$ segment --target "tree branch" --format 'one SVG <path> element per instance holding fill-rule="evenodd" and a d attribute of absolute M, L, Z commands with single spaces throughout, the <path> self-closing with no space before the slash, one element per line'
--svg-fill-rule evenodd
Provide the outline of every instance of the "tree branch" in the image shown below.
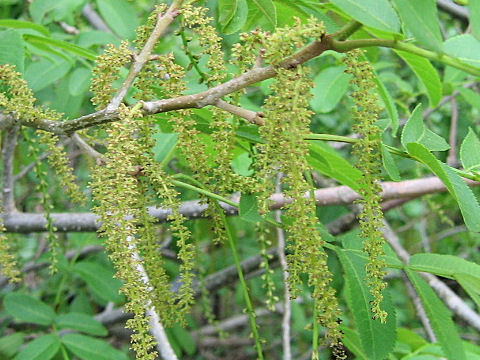
<path fill-rule="evenodd" d="M 435 177 L 410 180 L 398 182 L 381 182 L 382 190 L 381 196 L 384 200 L 416 197 L 428 194 L 448 191 L 441 180 Z M 53 225 L 61 232 L 74 232 L 97 231 L 99 226 L 98 217 L 91 213 L 52 213 Z M 37 213 L 2 214 L 7 232 L 27 233 L 45 231 L 46 220 L 43 214 Z M 351 204 L 361 196 L 347 186 L 338 186 L 336 187 L 315 190 L 316 206 L 339 205 Z M 178 210 L 185 217 L 192 219 L 203 217 L 207 206 L 198 200 L 183 202 Z M 157 207 L 148 207 L 149 215 L 153 217 L 159 222 L 165 222 L 168 216 L 172 214 L 171 210 Z M 291 199 L 287 198 L 282 194 L 278 193 L 270 197 L 273 203 L 271 209 L 277 209 L 291 202 Z M 237 215 L 237 208 L 223 203 L 221 205 L 228 215 Z M 464 181 L 470 186 L 478 186 L 480 183 L 469 180 Z"/>
<path fill-rule="evenodd" d="M 16 212 L 14 196 L 14 185 L 13 166 L 13 162 L 17 141 L 18 126 L 14 125 L 6 130 L 3 142 L 2 154 L 3 164 L 2 177 L 3 175 L 2 188 L 2 205 L 4 214 L 8 214 Z"/>

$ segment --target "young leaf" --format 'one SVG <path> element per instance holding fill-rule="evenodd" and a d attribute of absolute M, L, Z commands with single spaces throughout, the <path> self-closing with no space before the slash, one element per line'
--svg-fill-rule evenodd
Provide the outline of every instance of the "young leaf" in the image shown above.
<path fill-rule="evenodd" d="M 45 36 L 49 36 L 49 30 L 45 27 L 41 25 L 36 23 L 18 20 L 12 19 L 1 19 L 0 22 L 0 27 L 12 28 L 17 29 L 28 29 L 33 30 L 40 33 Z"/>
<path fill-rule="evenodd" d="M 346 93 L 351 75 L 344 73 L 345 66 L 338 66 L 334 67 L 329 67 L 320 72 L 315 78 L 314 81 L 315 86 L 311 90 L 314 95 L 310 102 L 310 104 L 313 110 L 320 113 L 326 113 L 331 111 L 336 107 L 342 96 Z"/>
<path fill-rule="evenodd" d="M 425 0 L 421 1 L 415 0 L 393 0 L 393 2 L 399 15 L 407 30 L 417 39 L 419 44 L 427 48 L 438 52 L 442 52 L 442 39 L 437 16 L 437 8 L 434 0 Z"/>
<path fill-rule="evenodd" d="M 347 186 L 356 191 L 359 189 L 359 181 L 362 175 L 360 171 L 352 166 L 349 162 L 339 155 L 333 149 L 326 145 L 320 144 L 310 141 L 310 155 L 307 159 L 309 164 L 317 171 L 338 181 L 342 184 Z"/>
<path fill-rule="evenodd" d="M 75 96 L 79 96 L 87 92 L 90 85 L 91 77 L 91 71 L 84 67 L 78 67 L 70 74 L 69 78 L 69 82 L 68 86 L 70 95 Z"/>
<path fill-rule="evenodd" d="M 386 0 L 365 0 L 361 1 L 349 0 L 331 0 L 330 2 L 334 4 L 343 11 L 356 20 L 367 26 L 391 33 L 398 33 L 400 28 L 400 23 L 397 15 L 390 3 Z"/>
<path fill-rule="evenodd" d="M 365 259 L 351 252 L 347 252 L 339 249 L 337 253 L 344 269 L 346 284 L 346 298 L 348 306 L 352 313 L 355 320 L 355 324 L 360 337 L 363 350 L 369 360 L 384 360 L 393 349 L 396 339 L 396 315 L 389 295 L 387 291 L 383 291 L 384 299 L 382 303 L 383 307 L 388 313 L 387 322 L 384 324 L 377 320 L 373 320 L 370 308 L 370 301 L 373 300 L 369 290 L 365 284 Z"/>
<path fill-rule="evenodd" d="M 266 22 L 269 30 L 274 30 L 277 24 L 276 9 L 272 1 L 273 0 L 247 0 L 248 6 L 248 20 L 246 25 L 247 29 L 258 26 L 258 22 L 264 19 Z"/>
<path fill-rule="evenodd" d="M 9 29 L 4 31 L 0 31 L 0 64 L 8 64 L 15 65 L 17 71 L 23 73 L 24 69 L 25 49 L 24 50 L 25 45 L 22 37 L 20 33 L 13 29 Z"/>
<path fill-rule="evenodd" d="M 135 30 L 139 24 L 138 19 L 130 4 L 125 0 L 97 0 L 98 9 L 101 15 L 110 28 L 119 36 L 122 38 L 131 39 L 135 37 Z"/>
<path fill-rule="evenodd" d="M 457 89 L 465 100 L 474 108 L 480 111 L 480 95 L 476 92 L 468 88 L 467 88 L 459 87 L 461 88 L 457 88 Z"/>
<path fill-rule="evenodd" d="M 444 45 L 444 49 L 446 53 L 457 58 L 461 61 L 474 66 L 480 67 L 480 41 L 478 40 L 470 34 L 463 34 L 458 36 L 452 37 L 445 41 Z"/>
<path fill-rule="evenodd" d="M 177 325 L 172 327 L 172 335 L 173 335 L 184 352 L 189 355 L 193 355 L 195 353 L 196 349 L 195 341 L 193 339 L 191 334 L 186 330 L 180 326 Z"/>
<path fill-rule="evenodd" d="M 127 356 L 123 353 L 113 347 L 105 341 L 97 339 L 92 337 L 79 334 L 67 334 L 61 338 L 62 343 L 76 356 L 83 360 L 127 360 Z"/>
<path fill-rule="evenodd" d="M 89 60 L 96 60 L 96 54 L 90 50 L 81 47 L 71 43 L 64 41 L 48 37 L 39 36 L 31 34 L 26 34 L 22 37 L 28 42 L 32 44 L 39 44 L 48 46 L 52 46 L 63 50 L 68 52 L 85 58 Z"/>
<path fill-rule="evenodd" d="M 445 306 L 428 284 L 417 274 L 413 270 L 405 269 L 406 272 L 416 291 L 420 298 L 436 337 L 445 354 L 448 359 L 467 360 L 463 346 L 456 327 L 451 318 L 451 313 Z"/>
<path fill-rule="evenodd" d="M 381 150 L 382 152 L 382 159 L 383 165 L 390 178 L 394 181 L 399 181 L 401 180 L 399 171 L 393 158 L 391 154 L 382 142 Z"/>
<path fill-rule="evenodd" d="M 98 321 L 91 316 L 85 314 L 79 313 L 70 313 L 66 314 L 58 315 L 55 319 L 55 324 L 61 329 L 71 329 L 79 331 L 87 334 L 99 336 L 104 336 L 108 334 L 107 329 Z"/>
<path fill-rule="evenodd" d="M 344 332 L 344 337 L 342 340 L 344 344 L 348 349 L 351 352 L 359 359 L 362 360 L 368 360 L 368 358 L 365 354 L 361 345 L 360 337 L 359 336 L 357 332 L 351 329 L 345 327 L 341 327 L 343 334 Z"/>
<path fill-rule="evenodd" d="M 123 298 L 119 293 L 119 289 L 121 285 L 121 281 L 113 277 L 114 273 L 108 269 L 94 262 L 83 261 L 75 264 L 72 270 L 80 276 L 94 293 L 101 298 L 107 301 L 111 301 L 117 303 L 121 302 Z"/>
<path fill-rule="evenodd" d="M 16 292 L 5 295 L 4 304 L 6 312 L 15 318 L 22 321 L 42 325 L 50 325 L 53 321 L 55 314 L 51 307 L 30 295 L 29 295 Z"/>
<path fill-rule="evenodd" d="M 480 40 L 480 0 L 469 0 L 468 4 L 469 14 L 470 28 L 472 32 L 472 33 L 476 38 Z"/>
<path fill-rule="evenodd" d="M 478 309 L 480 309 L 480 277 L 469 274 L 459 273 L 454 276 L 455 279 L 462 287 L 468 294 L 476 304 Z"/>
<path fill-rule="evenodd" d="M 397 109 L 394 101 L 392 97 L 384 84 L 375 71 L 373 71 L 374 75 L 374 80 L 377 86 L 377 90 L 384 104 L 392 124 L 392 134 L 395 138 L 398 130 L 399 124 L 399 118 Z"/>
<path fill-rule="evenodd" d="M 429 99 L 430 107 L 435 107 L 440 101 L 442 97 L 442 84 L 439 76 L 437 70 L 433 66 L 428 59 L 420 56 L 402 51 L 394 50 L 409 66 L 426 89 L 428 98 Z"/>
<path fill-rule="evenodd" d="M 239 214 L 241 219 L 248 222 L 255 223 L 262 221 L 262 217 L 259 213 L 257 197 L 252 194 L 242 194 L 240 199 L 239 208 Z"/>
<path fill-rule="evenodd" d="M 50 85 L 61 78 L 67 74 L 71 67 L 70 63 L 62 59 L 56 59 L 55 63 L 45 59 L 41 59 L 40 61 L 32 63 L 27 68 L 25 73 L 25 77 L 31 89 L 35 92 L 39 91 Z"/>
<path fill-rule="evenodd" d="M 60 346 L 60 342 L 57 336 L 52 334 L 48 334 L 37 338 L 31 342 L 19 353 L 15 356 L 14 360 L 48 360 L 52 358 L 58 351 Z"/>
<path fill-rule="evenodd" d="M 403 129 L 401 137 L 402 146 L 403 145 L 405 149 L 409 143 L 418 143 L 424 145 L 429 151 L 441 151 L 448 150 L 450 147 L 448 143 L 444 139 L 427 128 L 423 122 L 421 104 L 418 104 L 415 108 Z"/>
<path fill-rule="evenodd" d="M 422 145 L 417 143 L 411 143 L 407 145 L 408 153 L 415 158 L 429 167 L 431 171 L 440 178 L 447 188 L 458 204 L 466 225 L 470 231 L 480 231 L 480 218 L 476 215 L 480 213 L 480 207 L 472 191 L 458 175 L 448 166 L 441 162 Z"/>
<path fill-rule="evenodd" d="M 248 7 L 247 0 L 237 0 L 237 7 L 234 13 L 232 18 L 223 26 L 222 31 L 226 35 L 232 34 L 240 30 L 244 26 L 248 16 Z"/>
<path fill-rule="evenodd" d="M 480 265 L 471 262 L 457 256 L 440 254 L 422 253 L 414 255 L 410 258 L 408 267 L 412 270 L 419 272 L 427 272 L 444 277 L 453 278 L 458 273 L 463 273 L 472 275 L 480 278 Z"/>
<path fill-rule="evenodd" d="M 6 358 L 9 359 L 13 357 L 18 351 L 20 347 L 24 342 L 24 338 L 25 334 L 21 332 L 16 332 L 12 334 L 4 336 L 0 338 L 0 358 L 2 359 Z"/>
<path fill-rule="evenodd" d="M 238 2 L 237 0 L 218 0 L 218 15 L 219 13 L 218 19 L 219 23 L 224 26 L 230 22 L 234 15 L 237 10 Z"/>
<path fill-rule="evenodd" d="M 474 133 L 470 127 L 468 133 L 464 139 L 461 146 L 460 151 L 460 158 L 462 165 L 467 172 L 472 171 L 480 171 L 480 141 L 475 133 Z"/>

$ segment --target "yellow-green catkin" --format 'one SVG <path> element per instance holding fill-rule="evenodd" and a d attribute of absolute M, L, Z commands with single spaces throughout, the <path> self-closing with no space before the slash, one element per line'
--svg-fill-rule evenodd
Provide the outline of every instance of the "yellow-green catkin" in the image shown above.
<path fill-rule="evenodd" d="M 387 314 L 380 306 L 383 299 L 382 292 L 387 286 L 383 279 L 386 274 L 385 270 L 386 262 L 381 258 L 384 254 L 383 245 L 385 241 L 381 231 L 383 215 L 381 207 L 381 199 L 380 194 L 382 190 L 379 184 L 382 163 L 381 158 L 381 131 L 375 123 L 377 121 L 380 108 L 375 93 L 376 85 L 373 79 L 373 69 L 369 62 L 359 60 L 363 53 L 360 49 L 347 53 L 344 61 L 347 66 L 346 72 L 352 75 L 351 83 L 354 87 L 354 91 L 350 95 L 354 101 L 353 117 L 356 121 L 353 130 L 361 135 L 359 141 L 353 145 L 353 153 L 358 159 L 356 166 L 362 173 L 359 192 L 363 197 L 357 202 L 361 207 L 361 211 L 358 216 L 361 232 L 361 236 L 364 240 L 363 249 L 368 255 L 368 261 L 366 265 L 366 282 L 373 298 L 370 305 L 374 320 L 379 318 L 382 323 L 386 321 Z"/>
<path fill-rule="evenodd" d="M 97 57 L 95 66 L 92 72 L 93 77 L 90 89 L 95 95 L 91 101 L 98 109 L 107 105 L 116 91 L 112 84 L 120 77 L 120 69 L 127 64 L 132 61 L 132 53 L 128 46 L 128 42 L 123 41 L 118 48 L 113 45 L 109 44 L 103 54 Z"/>
<path fill-rule="evenodd" d="M 258 130 L 266 143 L 260 146 L 257 162 L 260 191 L 264 193 L 263 199 L 265 200 L 272 190 L 273 176 L 279 173 L 285 174 L 282 181 L 286 186 L 285 195 L 293 201 L 285 207 L 285 227 L 289 236 L 287 247 L 290 253 L 287 257 L 291 293 L 294 298 L 297 294 L 301 274 L 308 274 L 308 285 L 312 287 L 312 291 L 317 317 L 316 321 L 326 328 L 326 341 L 337 358 L 344 358 L 341 340 L 342 336 L 338 320 L 341 314 L 334 291 L 330 286 L 332 275 L 327 266 L 327 256 L 323 248 L 324 243 L 317 228 L 318 222 L 314 200 L 304 195 L 312 190 L 303 174 L 311 170 L 306 159 L 308 152 L 308 143 L 303 140 L 304 136 L 309 133 L 310 118 L 312 113 L 308 108 L 312 84 L 306 68 L 300 65 L 288 69 L 277 67 L 277 76 L 270 87 L 272 94 L 265 100 L 265 125 Z M 323 25 L 311 20 L 306 24 L 301 24 L 299 20 L 295 26 L 277 30 L 275 34 L 267 37 L 264 55 L 267 63 L 277 66 L 286 56 L 293 54 L 296 49 L 303 46 L 310 37 L 318 38 L 325 32 Z M 267 209 L 268 202 L 264 201 L 263 209 Z"/>
<path fill-rule="evenodd" d="M 137 353 L 137 359 L 152 360 L 156 358 L 155 343 L 149 332 L 148 319 L 145 314 L 149 307 L 152 306 L 153 288 L 142 272 L 144 268 L 143 261 L 150 262 L 154 260 L 144 258 L 151 255 L 140 242 L 144 241 L 139 235 L 137 228 L 137 221 L 143 217 L 140 211 L 145 205 L 142 201 L 142 189 L 139 185 L 139 158 L 143 155 L 136 141 L 138 129 L 135 122 L 136 115 L 121 105 L 119 110 L 123 121 L 111 123 L 107 128 L 108 138 L 107 152 L 105 154 L 105 166 L 97 167 L 92 174 L 92 187 L 94 198 L 97 203 L 93 211 L 100 217 L 102 224 L 100 230 L 106 238 L 106 245 L 110 257 L 117 270 L 116 277 L 124 281 L 121 292 L 127 296 L 128 301 L 124 308 L 135 316 L 127 322 L 127 326 L 134 331 L 132 338 L 132 349 Z M 165 308 L 158 308 L 159 316 L 166 315 L 161 310 Z M 141 254 L 142 247 L 145 253 Z"/>
<path fill-rule="evenodd" d="M 17 260 L 15 256 L 12 252 L 12 248 L 10 239 L 5 233 L 6 230 L 4 226 L 2 221 L 0 221 L 0 271 L 1 275 L 7 278 L 11 283 L 20 282 L 21 278 L 21 274 L 18 268 L 17 264 Z"/>
<path fill-rule="evenodd" d="M 51 110 L 35 106 L 35 99 L 32 91 L 28 86 L 25 80 L 21 78 L 21 74 L 15 71 L 15 67 L 11 65 L 0 65 L 0 86 L 2 91 L 0 94 L 0 108 L 7 113 L 14 112 L 16 117 L 27 124 L 35 124 L 36 121 L 43 119 L 58 120 L 62 115 Z M 46 145 L 49 154 L 48 161 L 51 166 L 59 177 L 61 185 L 64 186 L 70 196 L 79 203 L 83 203 L 83 197 L 78 186 L 74 181 L 73 169 L 68 164 L 68 160 L 66 154 L 62 148 L 56 146 L 58 140 L 58 136 L 39 130 L 35 132 L 39 139 L 39 143 Z M 34 171 L 39 180 L 37 188 L 42 194 L 42 204 L 47 222 L 46 227 L 48 233 L 47 238 L 49 242 L 52 263 L 50 268 L 55 271 L 59 244 L 50 214 L 52 208 L 51 199 L 49 193 L 47 172 L 42 163 L 37 161 L 34 167 Z M 22 134 L 29 144 L 29 152 L 33 157 L 37 157 L 39 152 L 39 148 L 37 143 L 26 130 L 22 130 Z"/>

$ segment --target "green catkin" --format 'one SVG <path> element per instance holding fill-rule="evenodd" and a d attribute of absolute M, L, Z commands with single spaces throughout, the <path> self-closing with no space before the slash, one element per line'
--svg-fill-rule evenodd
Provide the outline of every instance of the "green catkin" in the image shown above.
<path fill-rule="evenodd" d="M 7 278 L 10 283 L 17 283 L 21 281 L 21 274 L 18 268 L 17 264 L 17 260 L 12 250 L 11 242 L 8 236 L 5 234 L 6 230 L 2 222 L 0 222 L 0 271 L 1 275 Z"/>
<path fill-rule="evenodd" d="M 107 128 L 108 138 L 107 152 L 105 154 L 105 166 L 95 168 L 92 174 L 92 186 L 94 197 L 97 202 L 94 211 L 102 221 L 100 231 L 106 238 L 106 247 L 109 252 L 109 256 L 117 270 L 116 277 L 124 281 L 121 292 L 127 296 L 128 301 L 124 308 L 135 316 L 128 321 L 126 326 L 134 332 L 132 336 L 132 349 L 137 353 L 137 359 L 152 360 L 156 359 L 155 342 L 149 332 L 148 317 L 144 314 L 152 304 L 153 289 L 150 283 L 146 283 L 145 278 L 138 269 L 145 269 L 140 256 L 152 256 L 149 248 L 151 239 L 147 239 L 147 245 L 138 233 L 136 221 L 147 216 L 139 210 L 146 206 L 144 199 L 141 194 L 142 187 L 139 183 L 138 174 L 138 167 L 139 161 L 143 155 L 142 148 L 137 142 L 138 128 L 134 119 L 139 116 L 122 106 L 119 110 L 123 121 L 111 123 Z M 144 259 L 148 263 L 155 261 L 150 258 Z M 161 312 L 162 308 L 156 310 Z"/>
<path fill-rule="evenodd" d="M 128 48 L 128 42 L 123 41 L 118 48 L 110 44 L 107 47 L 104 53 L 96 58 L 96 65 L 92 72 L 92 81 L 90 89 L 95 95 L 91 100 L 98 110 L 99 109 L 107 105 L 116 91 L 112 84 L 119 78 L 120 69 L 132 60 L 132 52 Z"/>
<path fill-rule="evenodd" d="M 299 65 L 291 69 L 277 68 L 277 75 L 271 87 L 272 93 L 265 101 L 265 125 L 258 129 L 266 144 L 260 145 L 257 160 L 259 191 L 263 193 L 262 210 L 267 211 L 268 205 L 267 198 L 273 190 L 273 176 L 279 172 L 284 174 L 283 182 L 286 186 L 285 196 L 294 200 L 285 207 L 285 224 L 289 239 L 287 247 L 290 254 L 287 256 L 290 286 L 292 297 L 297 295 L 301 274 L 308 274 L 308 285 L 312 287 L 312 295 L 317 316 L 316 321 L 326 328 L 326 341 L 337 359 L 345 358 L 341 341 L 342 336 L 338 320 L 341 314 L 334 291 L 330 286 L 332 276 L 327 265 L 327 256 L 323 248 L 324 243 L 318 231 L 315 204 L 310 198 L 303 196 L 312 189 L 302 174 L 311 170 L 307 162 L 308 144 L 302 139 L 309 131 L 311 112 L 308 108 L 310 96 L 311 81 L 308 77 L 307 69 Z M 323 25 L 311 20 L 304 26 L 298 20 L 295 26 L 277 30 L 275 34 L 267 37 L 264 55 L 266 62 L 276 66 L 283 58 L 294 53 L 297 48 L 303 46 L 310 37 L 319 38 L 324 32 Z"/>
<path fill-rule="evenodd" d="M 0 65 L 0 108 L 7 113 L 11 112 L 15 112 L 15 116 L 32 125 L 37 121 L 43 119 L 57 120 L 61 118 L 61 114 L 59 114 L 54 111 L 35 106 L 35 99 L 32 91 L 28 86 L 25 80 L 21 78 L 21 74 L 15 71 L 15 67 L 11 65 Z M 48 161 L 60 180 L 61 185 L 65 187 L 66 191 L 74 201 L 81 203 L 85 202 L 83 196 L 78 186 L 74 181 L 73 169 L 68 164 L 68 160 L 66 154 L 62 148 L 56 146 L 58 140 L 58 136 L 39 130 L 36 133 L 40 143 L 46 145 L 49 154 Z M 46 228 L 48 232 L 47 239 L 49 244 L 51 256 L 51 262 L 50 269 L 55 272 L 58 259 L 58 251 L 60 246 L 50 214 L 53 206 L 49 192 L 47 171 L 41 162 L 35 161 L 34 171 L 39 181 L 37 188 L 42 194 L 42 204 L 45 214 L 46 220 Z M 38 144 L 26 131 L 22 130 L 22 135 L 29 144 L 29 152 L 33 158 L 37 158 L 39 154 Z"/>
<path fill-rule="evenodd" d="M 264 273 L 260 276 L 263 282 L 262 287 L 266 290 L 265 303 L 267 308 L 271 311 L 275 311 L 275 304 L 279 301 L 279 297 L 275 295 L 276 289 L 275 283 L 273 277 L 274 272 L 270 266 L 270 262 L 273 257 L 274 256 L 268 253 L 268 249 L 272 246 L 272 242 L 268 237 L 269 233 L 269 229 L 265 227 L 264 223 L 258 223 L 256 226 L 258 241 L 260 245 L 260 254 L 262 258 L 259 268 L 263 269 Z"/>
<path fill-rule="evenodd" d="M 382 291 L 388 286 L 384 281 L 386 262 L 381 258 L 384 254 L 383 245 L 385 241 L 381 231 L 383 215 L 381 208 L 381 199 L 380 194 L 382 190 L 379 184 L 380 178 L 380 170 L 382 165 L 380 148 L 381 144 L 381 130 L 375 125 L 380 110 L 375 92 L 376 87 L 373 77 L 373 70 L 369 62 L 359 60 L 363 53 L 360 49 L 348 52 L 344 60 L 347 67 L 346 72 L 352 75 L 351 83 L 355 89 L 350 95 L 354 101 L 353 117 L 356 121 L 353 130 L 362 136 L 353 146 L 353 153 L 358 159 L 356 166 L 362 173 L 359 192 L 363 197 L 357 202 L 361 207 L 361 211 L 358 216 L 361 232 L 361 236 L 364 240 L 363 249 L 368 255 L 368 261 L 366 265 L 366 282 L 373 298 L 370 305 L 374 320 L 379 318 L 382 323 L 386 321 L 387 313 L 380 306 L 383 299 Z"/>

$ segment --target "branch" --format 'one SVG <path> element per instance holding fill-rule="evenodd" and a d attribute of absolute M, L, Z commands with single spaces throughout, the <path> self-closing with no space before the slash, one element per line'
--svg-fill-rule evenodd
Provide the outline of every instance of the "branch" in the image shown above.
<path fill-rule="evenodd" d="M 469 13 L 467 9 L 452 2 L 448 0 L 437 0 L 437 3 L 438 7 L 447 12 L 453 16 L 458 18 L 462 20 L 469 20 Z"/>
<path fill-rule="evenodd" d="M 397 182 L 381 182 L 382 190 L 381 196 L 384 200 L 416 197 L 428 194 L 448 191 L 441 180 L 435 177 L 423 178 L 425 179 L 408 180 Z M 75 232 L 96 231 L 99 227 L 98 217 L 91 213 L 54 213 L 50 215 L 53 220 L 53 225 L 61 232 Z M 25 233 L 45 231 L 46 220 L 43 214 L 37 213 L 16 213 L 14 214 L 3 214 L 4 225 L 8 232 Z M 341 205 L 351 204 L 361 196 L 347 186 L 338 186 L 329 188 L 315 190 L 316 206 Z M 186 217 L 192 219 L 204 217 L 203 213 L 208 206 L 197 200 L 183 202 L 178 211 Z M 148 211 L 150 216 L 154 217 L 159 222 L 165 222 L 172 213 L 171 209 L 167 209 L 155 207 L 149 207 Z M 269 198 L 273 202 L 272 209 L 278 209 L 292 201 L 279 192 Z M 221 205 L 228 215 L 237 215 L 237 207 L 221 203 Z M 464 181 L 470 186 L 478 186 L 480 183 L 468 180 Z"/>
<path fill-rule="evenodd" d="M 18 126 L 14 125 L 6 130 L 3 142 L 2 154 L 3 164 L 3 168 L 2 173 L 3 177 L 2 186 L 2 203 L 3 211 L 6 215 L 17 211 L 16 210 L 14 196 L 14 187 L 13 164 L 14 156 L 17 143 L 17 138 Z"/>
<path fill-rule="evenodd" d="M 116 111 L 130 88 L 146 63 L 150 60 L 150 56 L 156 44 L 161 36 L 162 36 L 178 14 L 178 11 L 184 1 L 185 0 L 174 0 L 172 4 L 164 15 L 158 14 L 158 19 L 155 26 L 140 53 L 135 58 L 135 60 L 130 69 L 130 70 L 118 91 L 107 106 L 105 110 L 108 112 Z"/>
<path fill-rule="evenodd" d="M 82 9 L 82 14 L 88 21 L 92 26 L 98 30 L 103 31 L 108 33 L 112 33 L 111 29 L 107 26 L 103 20 L 99 15 L 93 8 L 90 3 L 87 3 Z"/>

